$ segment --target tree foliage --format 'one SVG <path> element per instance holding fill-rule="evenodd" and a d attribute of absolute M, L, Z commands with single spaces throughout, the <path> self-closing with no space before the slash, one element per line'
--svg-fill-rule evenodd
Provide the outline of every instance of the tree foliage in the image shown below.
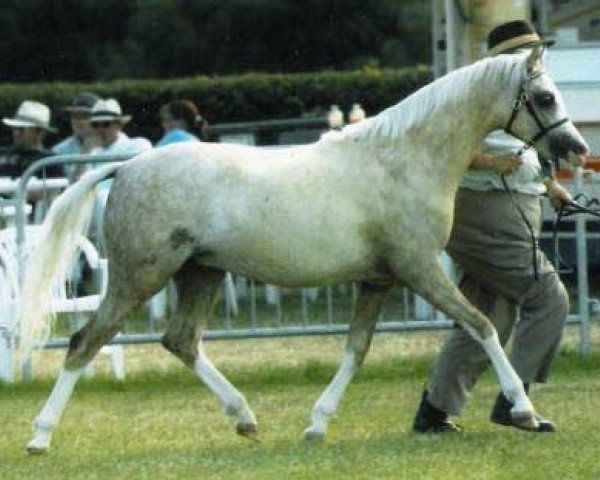
<path fill-rule="evenodd" d="M 431 80 L 431 70 L 425 67 L 386 70 L 367 68 L 357 71 L 274 74 L 252 73 L 214 77 L 201 76 L 177 79 L 147 80 L 122 80 L 84 84 L 72 83 L 61 83 L 11 84 L 0 86 L 0 111 L 11 116 L 22 99 L 41 101 L 49 106 L 53 113 L 52 124 L 60 128 L 58 134 L 49 138 L 48 145 L 69 134 L 69 126 L 62 107 L 69 104 L 74 96 L 82 90 L 90 90 L 106 98 L 111 97 L 118 98 L 124 111 L 133 115 L 133 120 L 126 125 L 126 132 L 133 135 L 143 135 L 154 141 L 160 137 L 161 131 L 158 115 L 159 107 L 166 102 L 178 98 L 190 99 L 201 107 L 201 114 L 210 124 L 271 119 L 296 118 L 302 115 L 317 116 L 325 115 L 330 105 L 337 104 L 347 113 L 354 102 L 359 102 L 370 116 L 396 103 Z M 10 142 L 10 129 L 0 129 L 0 144 Z"/>
<path fill-rule="evenodd" d="M 0 73 L 4 82 L 30 82 L 64 80 L 85 82 L 123 78 L 160 78 L 252 72 L 288 72 L 355 69 L 365 66 L 397 67 L 429 62 L 429 0 L 101 0 L 3 0 L 0 18 Z"/>

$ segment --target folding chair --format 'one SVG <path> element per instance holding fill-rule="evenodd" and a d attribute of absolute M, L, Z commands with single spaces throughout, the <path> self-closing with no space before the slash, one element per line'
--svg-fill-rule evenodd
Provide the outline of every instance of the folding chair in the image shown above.
<path fill-rule="evenodd" d="M 0 334 L 11 338 L 5 344 L 14 350 L 15 313 L 19 290 L 16 240 L 16 229 L 10 228 L 0 231 L 0 301 L 2 305 L 0 312 Z M 96 249 L 89 239 L 81 234 L 78 238 L 78 249 L 91 269 L 98 272 L 100 279 L 100 289 L 98 293 L 79 297 L 71 296 L 66 284 L 61 283 L 54 286 L 51 308 L 53 313 L 79 313 L 92 312 L 97 310 L 106 292 L 108 281 L 108 269 L 107 260 L 100 257 Z M 107 345 L 102 348 L 100 352 L 110 356 L 115 377 L 120 380 L 125 378 L 123 345 Z M 26 246 L 26 252 L 34 244 L 36 235 L 41 227 L 33 225 L 27 225 L 25 230 Z M 85 372 L 88 376 L 92 374 L 92 367 L 90 363 Z M 11 358 L 10 364 L 6 369 L 12 371 L 13 367 Z M 74 259 L 80 258 L 78 254 Z"/>

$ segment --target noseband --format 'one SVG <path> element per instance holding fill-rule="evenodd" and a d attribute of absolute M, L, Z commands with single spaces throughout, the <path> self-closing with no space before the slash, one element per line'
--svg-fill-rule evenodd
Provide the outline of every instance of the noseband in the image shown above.
<path fill-rule="evenodd" d="M 532 74 L 528 74 L 525 80 L 521 85 L 516 99 L 513 105 L 511 115 L 504 129 L 505 132 L 511 135 L 516 136 L 512 131 L 512 127 L 520 110 L 525 106 L 528 112 L 537 124 L 539 131 L 528 141 L 526 141 L 524 146 L 518 151 L 517 155 L 521 156 L 523 152 L 532 146 L 551 131 L 570 120 L 567 116 L 549 125 L 545 126 L 536 111 L 532 102 L 530 94 L 526 89 L 526 85 L 536 78 L 542 75 L 542 72 Z"/>

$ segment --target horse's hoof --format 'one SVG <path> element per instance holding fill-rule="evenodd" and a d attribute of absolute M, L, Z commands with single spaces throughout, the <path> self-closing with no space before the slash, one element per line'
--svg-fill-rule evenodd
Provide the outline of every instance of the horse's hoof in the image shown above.
<path fill-rule="evenodd" d="M 48 446 L 38 446 L 31 443 L 27 445 L 26 450 L 28 454 L 33 455 L 40 455 L 44 454 L 48 452 L 49 448 Z"/>
<path fill-rule="evenodd" d="M 258 432 L 257 425 L 252 423 L 238 423 L 236 426 L 236 433 L 241 436 L 245 437 L 251 440 L 256 442 L 260 442 L 260 438 Z"/>
<path fill-rule="evenodd" d="M 539 429 L 539 425 L 538 418 L 534 412 L 517 412 L 511 411 L 510 413 L 512 421 L 513 426 L 525 430 L 537 431 Z"/>
<path fill-rule="evenodd" d="M 311 426 L 304 431 L 304 437 L 305 441 L 312 444 L 316 444 L 324 442 L 325 436 L 324 432 L 315 430 Z"/>

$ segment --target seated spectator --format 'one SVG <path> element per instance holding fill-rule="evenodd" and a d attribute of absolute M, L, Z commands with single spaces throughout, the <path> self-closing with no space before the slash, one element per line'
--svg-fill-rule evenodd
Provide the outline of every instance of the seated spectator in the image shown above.
<path fill-rule="evenodd" d="M 91 152 L 98 144 L 97 138 L 89 120 L 92 106 L 101 98 L 94 94 L 87 92 L 83 92 L 76 96 L 73 100 L 71 104 L 63 109 L 69 116 L 72 135 L 54 146 L 51 150 L 57 155 L 80 154 L 86 154 Z M 83 164 L 72 164 L 65 167 L 71 181 L 78 179 L 87 167 Z"/>
<path fill-rule="evenodd" d="M 48 150 L 44 147 L 44 142 L 47 132 L 56 132 L 56 129 L 50 126 L 50 109 L 42 103 L 31 101 L 22 102 L 13 118 L 3 118 L 2 122 L 12 130 L 13 142 L 11 146 L 0 148 L 0 176 L 15 178 L 21 177 L 29 166 L 41 158 L 53 155 L 52 151 Z M 63 168 L 59 165 L 45 167 L 38 175 L 44 177 L 60 177 L 64 175 Z"/>
<path fill-rule="evenodd" d="M 92 108 L 90 116 L 90 122 L 98 138 L 99 146 L 92 150 L 92 153 L 100 153 L 104 154 L 113 153 L 127 153 L 136 154 L 152 148 L 150 141 L 142 137 L 131 138 L 122 131 L 125 124 L 131 119 L 131 115 L 123 115 L 120 104 L 114 99 L 101 100 L 96 102 Z"/>
<path fill-rule="evenodd" d="M 173 143 L 193 141 L 200 141 L 196 133 L 199 133 L 203 125 L 203 120 L 195 104 L 188 100 L 176 100 L 163 105 L 159 110 L 159 114 L 164 135 L 156 144 L 157 147 Z"/>

